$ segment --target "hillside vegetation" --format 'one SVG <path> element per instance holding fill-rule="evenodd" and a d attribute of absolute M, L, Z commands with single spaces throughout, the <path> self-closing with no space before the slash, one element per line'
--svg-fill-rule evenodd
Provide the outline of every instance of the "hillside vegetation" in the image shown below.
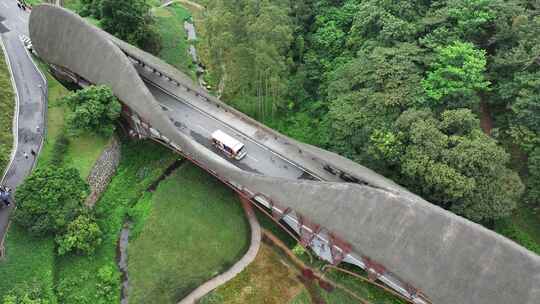
<path fill-rule="evenodd" d="M 531 214 L 540 204 L 540 6 L 530 1 L 470 0 L 435 1 L 321 0 L 225 1 L 202 1 L 207 7 L 206 16 L 200 23 L 203 33 L 199 46 L 210 74 L 208 78 L 229 103 L 258 119 L 297 139 L 332 150 L 386 175 L 435 204 L 489 227 L 494 227 L 495 221 L 510 217 L 517 208 L 526 208 Z"/>
<path fill-rule="evenodd" d="M 147 219 L 139 222 L 144 222 L 140 230 L 134 228 L 130 241 L 130 246 L 128 251 L 130 287 L 129 303 L 176 303 L 201 284 L 231 267 L 245 252 L 249 244 L 249 228 L 241 206 L 234 192 L 207 173 L 187 161 L 169 177 L 160 183 L 155 192 L 143 197 L 134 208 L 138 210 L 148 210 Z"/>
<path fill-rule="evenodd" d="M 15 97 L 13 92 L 10 74 L 8 68 L 7 63 L 4 57 L 4 53 L 0 49 L 0 177 L 2 176 L 9 161 L 13 144 L 13 135 L 12 130 L 15 105 Z"/>

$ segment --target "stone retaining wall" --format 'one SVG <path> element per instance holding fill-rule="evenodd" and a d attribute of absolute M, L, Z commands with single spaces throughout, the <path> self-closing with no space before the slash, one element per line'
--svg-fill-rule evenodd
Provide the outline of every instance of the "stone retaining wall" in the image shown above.
<path fill-rule="evenodd" d="M 121 154 L 119 141 L 114 135 L 105 149 L 95 163 L 87 179 L 91 192 L 85 203 L 87 206 L 91 207 L 95 204 L 107 187 L 111 179 L 114 175 L 119 164 Z"/>

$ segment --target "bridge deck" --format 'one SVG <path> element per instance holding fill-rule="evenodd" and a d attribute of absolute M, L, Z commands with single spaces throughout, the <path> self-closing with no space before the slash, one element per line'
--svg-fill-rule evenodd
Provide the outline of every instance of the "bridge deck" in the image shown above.
<path fill-rule="evenodd" d="M 178 96 L 174 96 L 170 93 L 163 90 L 159 86 L 148 81 L 144 82 L 152 94 L 161 105 L 166 114 L 178 129 L 221 157 L 235 166 L 245 171 L 277 177 L 296 179 L 304 177 L 304 171 L 289 162 L 270 150 L 259 144 L 249 137 L 229 125 L 222 122 L 208 115 L 185 102 Z M 248 153 L 245 158 L 239 161 L 230 159 L 217 149 L 210 144 L 211 134 L 218 129 L 223 131 L 244 143 Z"/>

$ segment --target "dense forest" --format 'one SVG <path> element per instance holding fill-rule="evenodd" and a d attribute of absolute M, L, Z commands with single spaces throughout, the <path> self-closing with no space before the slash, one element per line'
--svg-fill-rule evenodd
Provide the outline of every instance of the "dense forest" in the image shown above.
<path fill-rule="evenodd" d="M 474 221 L 491 226 L 495 220 L 506 217 L 521 204 L 531 208 L 540 205 L 540 2 L 521 0 L 392 1 L 388 0 L 212 0 L 203 2 L 207 7 L 200 47 L 210 74 L 208 79 L 224 100 L 256 118 L 297 139 L 332 150 L 386 175 L 432 202 Z"/>

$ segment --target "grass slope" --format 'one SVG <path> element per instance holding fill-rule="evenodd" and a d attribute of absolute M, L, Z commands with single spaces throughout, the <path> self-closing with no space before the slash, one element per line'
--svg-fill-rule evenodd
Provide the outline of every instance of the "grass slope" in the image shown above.
<path fill-rule="evenodd" d="M 156 26 L 161 37 L 162 45 L 162 49 L 159 54 L 159 57 L 168 63 L 174 66 L 193 78 L 195 78 L 195 67 L 192 61 L 191 57 L 188 53 L 189 44 L 187 40 L 187 36 L 184 29 L 184 21 L 191 16 L 189 12 L 179 4 L 174 4 L 164 8 L 154 8 L 152 11 L 156 21 Z"/>
<path fill-rule="evenodd" d="M 219 303 L 228 304 L 258 303 L 273 304 L 279 304 L 286 303 L 300 294 L 305 292 L 303 284 L 298 279 L 295 272 L 285 264 L 288 262 L 269 246 L 263 243 L 254 262 L 232 280 L 218 288 L 201 300 L 201 304 Z"/>
<path fill-rule="evenodd" d="M 52 289 L 54 285 L 53 279 L 54 275 L 55 247 L 53 237 L 44 237 L 37 239 L 29 236 L 23 228 L 12 225 L 8 233 L 6 244 L 8 260 L 0 266 L 0 298 L 14 286 L 26 282 L 31 282 L 37 279 L 43 286 L 49 294 L 53 294 Z M 49 94 L 47 120 L 47 132 L 42 151 L 38 160 L 38 166 L 46 166 L 52 156 L 54 142 L 64 127 L 64 115 L 66 110 L 60 102 L 61 98 L 70 92 L 48 72 L 46 65 L 40 64 L 40 68 L 47 78 Z M 66 156 L 66 162 L 80 170 L 84 178 L 106 144 L 106 139 L 102 139 L 90 134 L 84 134 L 72 139 L 69 150 Z"/>
<path fill-rule="evenodd" d="M 95 274 L 104 267 L 110 267 L 114 273 L 118 274 L 118 270 L 115 265 L 116 259 L 116 243 L 125 218 L 130 207 L 137 202 L 146 189 L 174 162 L 177 157 L 163 147 L 151 142 L 122 142 L 122 159 L 116 174 L 113 178 L 106 191 L 95 207 L 98 215 L 98 222 L 104 233 L 103 243 L 93 256 L 78 256 L 72 255 L 57 258 L 57 275 L 60 288 L 59 299 L 61 303 L 96 303 L 99 299 L 99 295 L 102 291 Z M 120 282 L 116 281 L 110 288 L 112 295 L 116 298 L 113 302 L 118 303 L 120 294 Z"/>
<path fill-rule="evenodd" d="M 25 230 L 13 224 L 8 233 L 6 244 L 8 259 L 0 266 L 0 298 L 14 286 L 26 282 L 39 281 L 49 294 L 53 295 L 53 288 L 56 284 L 53 280 L 55 276 L 55 245 L 52 237 L 33 238 L 27 234 Z M 41 64 L 40 68 L 47 78 L 49 95 L 47 119 L 47 132 L 42 151 L 38 160 L 38 166 L 47 166 L 52 157 L 54 142 L 64 128 L 64 116 L 67 110 L 60 102 L 61 98 L 67 95 L 70 91 L 49 74 L 46 65 Z M 92 134 L 83 134 L 72 138 L 64 160 L 65 164 L 79 169 L 83 178 L 87 176 L 92 166 L 109 140 Z"/>
<path fill-rule="evenodd" d="M 47 134 L 40 157 L 37 164 L 41 166 L 46 166 L 52 157 L 54 143 L 59 135 L 65 128 L 65 122 L 64 118 L 69 109 L 61 103 L 61 99 L 71 92 L 59 82 L 49 73 L 46 65 L 40 63 L 40 68 L 47 78 L 49 95 L 48 102 L 47 125 Z M 86 132 L 70 138 L 70 143 L 64 159 L 64 164 L 76 168 L 80 171 L 82 179 L 86 179 L 93 165 L 100 155 L 108 143 L 109 139 L 89 132 Z"/>
<path fill-rule="evenodd" d="M 52 238 L 34 238 L 29 236 L 24 229 L 14 225 L 12 225 L 7 235 L 5 246 L 6 246 L 6 259 L 0 263 L 0 300 L 13 288 L 18 285 L 35 281 L 40 283 L 43 287 L 46 293 L 52 296 L 54 283 L 53 279 L 54 259 L 54 242 Z"/>
<path fill-rule="evenodd" d="M 13 135 L 12 131 L 15 103 L 15 97 L 8 68 L 7 63 L 4 57 L 4 53 L 0 49 L 0 177 L 2 176 L 9 161 L 13 144 Z"/>
<path fill-rule="evenodd" d="M 249 228 L 241 207 L 233 192 L 218 181 L 194 165 L 186 163 L 160 184 L 152 197 L 152 209 L 139 236 L 130 241 L 129 249 L 130 303 L 173 303 L 210 278 L 227 269 L 243 255 L 249 243 Z"/>

